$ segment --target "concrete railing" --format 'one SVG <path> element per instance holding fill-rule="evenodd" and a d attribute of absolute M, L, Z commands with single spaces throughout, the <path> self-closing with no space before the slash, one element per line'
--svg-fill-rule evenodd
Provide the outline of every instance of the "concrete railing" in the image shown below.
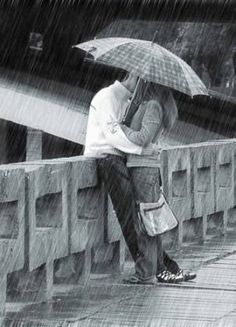
<path fill-rule="evenodd" d="M 66 158 L 0 166 L 0 215 L 1 219 L 0 236 L 0 312 L 4 315 L 5 301 L 39 301 L 52 297 L 53 283 L 85 283 L 92 271 L 106 268 L 122 270 L 125 258 L 125 250 L 124 241 L 110 200 L 97 178 L 95 159 L 82 157 Z M 236 140 L 226 140 L 228 141 L 204 143 L 170 148 L 163 151 L 161 156 L 163 183 L 163 189 L 170 204 L 179 219 L 178 228 L 164 235 L 165 244 L 181 246 L 185 242 L 199 240 L 204 241 L 210 234 L 225 233 L 228 227 L 236 221 L 236 190 L 235 186 L 236 172 Z"/>
<path fill-rule="evenodd" d="M 170 237 L 173 232 L 166 235 L 168 242 L 175 240 L 180 247 L 184 242 L 195 239 L 203 241 L 212 234 L 221 233 L 225 233 L 228 227 L 236 221 L 236 140 L 225 140 L 223 141 L 203 143 L 185 146 L 181 146 L 164 150 L 162 154 L 162 165 L 163 189 L 170 204 L 179 219 L 179 227 L 174 231 L 175 237 Z"/>

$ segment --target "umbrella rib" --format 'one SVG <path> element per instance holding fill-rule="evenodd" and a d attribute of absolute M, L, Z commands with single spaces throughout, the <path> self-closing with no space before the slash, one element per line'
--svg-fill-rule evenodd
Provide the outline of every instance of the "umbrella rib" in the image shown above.
<path fill-rule="evenodd" d="M 199 94 L 199 91 L 195 92 L 196 88 L 192 82 L 191 84 L 191 75 L 189 71 L 188 70 L 188 64 L 182 61 L 180 57 L 179 63 L 185 75 L 186 81 L 187 82 L 191 97 L 192 97 L 197 94 Z M 202 90 L 202 94 L 207 94 L 208 92 L 205 86 L 196 73 L 194 72 L 196 76 L 194 77 L 199 80 Z M 193 70 L 190 66 L 189 68 L 192 70 Z M 194 92 L 193 90 L 194 88 Z"/>
<path fill-rule="evenodd" d="M 186 69 L 185 63 L 184 65 L 180 59 L 179 61 L 178 61 L 183 72 L 185 76 L 188 87 L 191 97 L 193 97 L 194 93 L 193 95 L 190 85 L 189 76 L 187 75 L 189 75 L 187 70 Z"/>

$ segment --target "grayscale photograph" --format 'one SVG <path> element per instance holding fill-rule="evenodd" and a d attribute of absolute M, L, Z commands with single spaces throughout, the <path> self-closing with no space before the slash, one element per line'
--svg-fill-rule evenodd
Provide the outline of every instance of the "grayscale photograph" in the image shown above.
<path fill-rule="evenodd" d="M 0 0 L 0 327 L 236 327 L 236 0 Z"/>

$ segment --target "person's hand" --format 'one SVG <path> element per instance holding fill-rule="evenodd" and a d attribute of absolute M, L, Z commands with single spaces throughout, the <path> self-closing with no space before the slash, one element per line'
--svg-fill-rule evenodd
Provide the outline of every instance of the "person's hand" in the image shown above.
<path fill-rule="evenodd" d="M 119 123 L 119 125 L 122 131 L 125 132 L 127 128 L 127 126 L 123 124 Z"/>
<path fill-rule="evenodd" d="M 159 155 L 161 151 L 161 148 L 156 144 L 150 143 L 152 144 L 150 144 L 142 149 L 142 151 L 141 155 Z"/>
<path fill-rule="evenodd" d="M 159 145 L 158 147 L 158 144 L 152 144 L 153 150 L 153 155 L 159 155 L 161 153 L 162 149 Z"/>
<path fill-rule="evenodd" d="M 117 131 L 119 127 L 119 123 L 117 122 L 112 121 L 107 124 L 110 132 L 113 134 L 117 133 Z"/>

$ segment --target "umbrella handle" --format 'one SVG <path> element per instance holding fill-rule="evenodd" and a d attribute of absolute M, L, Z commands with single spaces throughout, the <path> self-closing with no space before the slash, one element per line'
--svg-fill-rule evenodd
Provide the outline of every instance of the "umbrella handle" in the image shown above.
<path fill-rule="evenodd" d="M 138 88 L 141 82 L 141 78 L 138 78 L 134 91 L 132 95 L 131 101 L 130 101 L 129 105 L 128 105 L 123 118 L 122 121 L 124 124 L 126 120 L 131 107 L 134 101 L 135 97 L 137 93 Z"/>
<path fill-rule="evenodd" d="M 138 90 L 141 85 L 142 80 L 139 76 L 134 90 L 129 106 L 129 108 L 130 108 L 136 97 Z"/>
<path fill-rule="evenodd" d="M 125 125 L 129 125 L 133 116 L 137 110 L 138 108 L 134 101 L 135 99 L 139 88 L 141 87 L 142 79 L 139 77 L 136 84 L 135 89 L 132 96 L 131 100 L 127 108 L 124 116 L 122 122 L 125 123 L 127 124 Z M 148 84 L 148 82 L 144 90 L 143 95 L 144 96 L 146 92 Z"/>

